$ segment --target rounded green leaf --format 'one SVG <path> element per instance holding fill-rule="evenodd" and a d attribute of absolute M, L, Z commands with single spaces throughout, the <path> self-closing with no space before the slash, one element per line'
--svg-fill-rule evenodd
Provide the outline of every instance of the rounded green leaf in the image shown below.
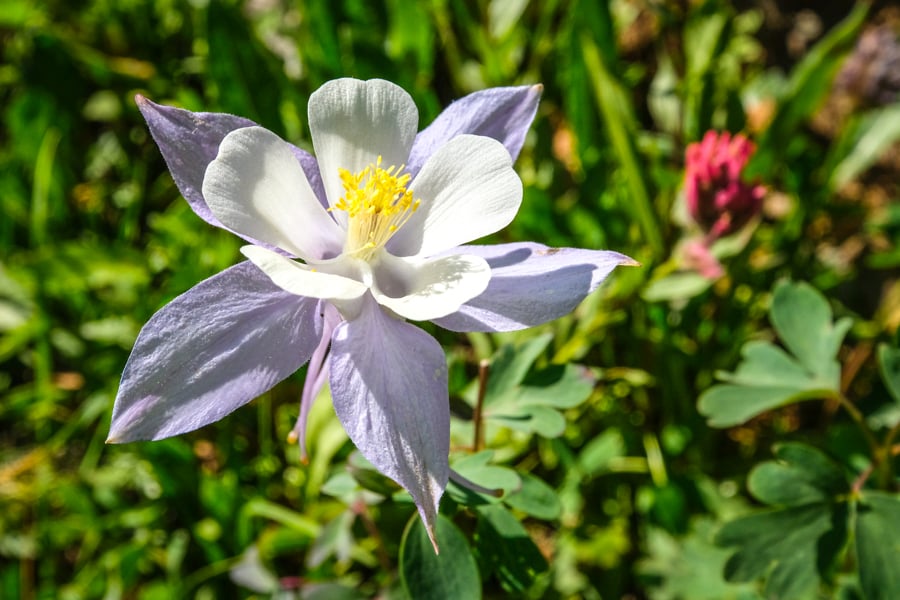
<path fill-rule="evenodd" d="M 558 518 L 561 511 L 561 503 L 555 491 L 542 480 L 532 475 L 523 473 L 521 477 L 521 489 L 507 496 L 503 501 L 510 507 L 523 511 L 529 515 L 540 519 L 551 520 Z"/>
<path fill-rule="evenodd" d="M 439 515 L 436 522 L 436 536 L 440 545 L 440 554 L 436 554 L 419 516 L 415 513 L 407 526 L 401 542 L 400 555 L 400 571 L 403 587 L 412 599 L 427 598 L 431 600 L 477 600 L 481 598 L 481 583 L 477 565 L 465 538 L 456 526 L 443 516 Z"/>
<path fill-rule="evenodd" d="M 806 369 L 815 374 L 831 375 L 831 366 L 843 338 L 850 325 L 849 321 L 843 320 L 834 325 L 832 321 L 832 310 L 823 295 L 806 283 L 793 283 L 783 282 L 776 286 L 773 297 L 770 318 L 782 341 Z"/>
<path fill-rule="evenodd" d="M 772 461 L 761 463 L 750 474 L 748 481 L 748 489 L 759 500 L 770 505 L 796 506 L 816 502 L 827 502 L 849 491 L 849 486 L 840 467 L 818 449 L 799 443 L 787 443 L 776 447 L 777 462 Z"/>
<path fill-rule="evenodd" d="M 900 597 L 900 496 L 875 491 L 866 493 L 862 502 L 857 506 L 856 523 L 856 548 L 860 580 L 865 596 L 869 600 L 895 600 Z"/>

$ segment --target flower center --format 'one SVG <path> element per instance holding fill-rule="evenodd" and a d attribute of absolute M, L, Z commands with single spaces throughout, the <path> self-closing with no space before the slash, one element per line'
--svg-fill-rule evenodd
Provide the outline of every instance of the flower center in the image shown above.
<path fill-rule="evenodd" d="M 390 166 L 386 169 L 381 167 L 382 158 L 379 156 L 376 163 L 371 164 L 358 173 L 352 174 L 343 168 L 338 170 L 346 194 L 331 209 L 344 210 L 348 215 L 348 228 L 344 251 L 363 260 L 369 260 L 376 250 L 383 247 L 393 235 L 412 215 L 419 208 L 420 200 L 414 199 L 412 191 L 407 189 L 410 178 L 409 174 L 400 174 L 403 167 Z"/>

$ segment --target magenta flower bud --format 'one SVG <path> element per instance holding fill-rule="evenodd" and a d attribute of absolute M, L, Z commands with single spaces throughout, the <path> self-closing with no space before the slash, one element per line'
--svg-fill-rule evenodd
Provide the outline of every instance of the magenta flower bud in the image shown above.
<path fill-rule="evenodd" d="M 686 150 L 686 167 L 685 194 L 689 214 L 708 234 L 708 239 L 713 240 L 741 228 L 760 211 L 765 190 L 763 186 L 744 182 L 741 178 L 741 173 L 755 150 L 755 145 L 740 133 L 732 137 L 729 132 L 718 133 L 712 130 L 707 132 L 701 142 L 690 144 Z"/>

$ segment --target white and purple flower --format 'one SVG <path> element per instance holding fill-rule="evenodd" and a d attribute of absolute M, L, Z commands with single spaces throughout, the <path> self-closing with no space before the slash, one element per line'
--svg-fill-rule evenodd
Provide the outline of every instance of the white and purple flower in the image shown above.
<path fill-rule="evenodd" d="M 409 94 L 388 81 L 341 79 L 327 83 L 309 99 L 309 125 L 316 158 L 246 119 L 224 114 L 190 112 L 136 99 L 181 193 L 200 217 L 249 241 L 240 251 L 249 259 L 204 281 L 163 307 L 142 329 L 124 371 L 113 411 L 109 442 L 158 439 L 197 429 L 221 418 L 265 392 L 310 360 L 295 436 L 305 453 L 305 421 L 312 401 L 328 377 L 336 413 L 352 441 L 373 465 L 410 492 L 433 540 L 439 501 L 449 478 L 449 411 L 445 354 L 436 340 L 408 320 L 430 320 L 453 331 L 509 331 L 538 325 L 568 313 L 617 266 L 636 263 L 617 252 L 550 248 L 532 243 L 473 246 L 460 245 L 502 229 L 514 218 L 522 199 L 522 184 L 512 167 L 537 108 L 541 86 L 497 88 L 474 93 L 452 104 L 427 128 L 417 134 L 418 112 Z"/>

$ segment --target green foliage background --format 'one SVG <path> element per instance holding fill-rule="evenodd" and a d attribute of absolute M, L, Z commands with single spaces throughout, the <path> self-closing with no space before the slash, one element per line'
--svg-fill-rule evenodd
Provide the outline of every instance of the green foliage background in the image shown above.
<path fill-rule="evenodd" d="M 831 82 L 866 27 L 880 18 L 880 5 L 841 3 L 804 16 L 788 2 L 775 17 L 753 2 L 596 0 L 254 1 L 178 0 L 5 0 L 0 8 L 0 503 L 0 598 L 56 598 L 403 597 L 437 589 L 426 574 L 455 573 L 457 596 L 593 598 L 753 598 L 792 594 L 870 598 L 900 589 L 887 540 L 900 540 L 895 447 L 900 400 L 896 333 L 900 317 L 900 208 L 897 184 L 900 104 L 874 105 L 853 88 L 837 90 Z M 572 315 L 538 329 L 507 335 L 455 335 L 433 328 L 450 360 L 455 466 L 475 482 L 508 491 L 502 503 L 451 486 L 442 505 L 441 534 L 452 564 L 434 565 L 408 501 L 355 455 L 326 401 L 312 416 L 310 464 L 285 440 L 296 416 L 303 371 L 221 422 L 172 440 L 117 446 L 104 445 L 119 375 L 141 325 L 171 298 L 239 260 L 238 239 L 201 222 L 181 199 L 132 99 L 137 92 L 163 104 L 244 115 L 307 149 L 306 98 L 323 82 L 341 76 L 391 79 L 414 95 L 424 126 L 452 100 L 484 87 L 543 83 L 542 105 L 517 166 L 526 187 L 519 218 L 493 239 L 619 250 L 640 260 L 644 267 L 619 270 Z M 680 267 L 676 248 L 686 229 L 678 214 L 685 146 L 712 128 L 746 132 L 759 146 L 749 170 L 769 190 L 765 212 L 745 238 L 720 254 L 728 274 L 712 283 Z M 825 302 L 825 316 L 809 332 L 850 331 L 808 367 L 809 377 L 828 372 L 829 386 L 792 379 L 790 393 L 765 397 L 760 411 L 738 412 L 727 389 L 753 359 L 744 342 L 783 344 L 801 364 L 808 356 L 768 314 L 777 281 L 805 281 L 819 291 L 789 319 Z M 773 541 L 763 562 L 740 561 L 754 548 L 745 531 L 777 535 L 779 513 L 806 510 L 816 528 L 788 538 L 788 553 L 817 543 L 832 521 L 849 520 L 856 537 L 836 534 L 828 564 L 785 566 Z M 479 360 L 493 357 L 495 377 L 508 376 L 486 399 L 484 454 L 472 451 Z M 765 476 L 782 477 L 787 464 L 800 470 L 817 492 L 796 496 L 774 493 Z M 777 568 L 808 577 L 807 588 L 778 588 Z M 735 371 L 729 384 L 714 387 L 717 371 Z M 802 18 L 821 26 L 803 38 Z M 562 388 L 576 400 L 558 400 Z"/>

